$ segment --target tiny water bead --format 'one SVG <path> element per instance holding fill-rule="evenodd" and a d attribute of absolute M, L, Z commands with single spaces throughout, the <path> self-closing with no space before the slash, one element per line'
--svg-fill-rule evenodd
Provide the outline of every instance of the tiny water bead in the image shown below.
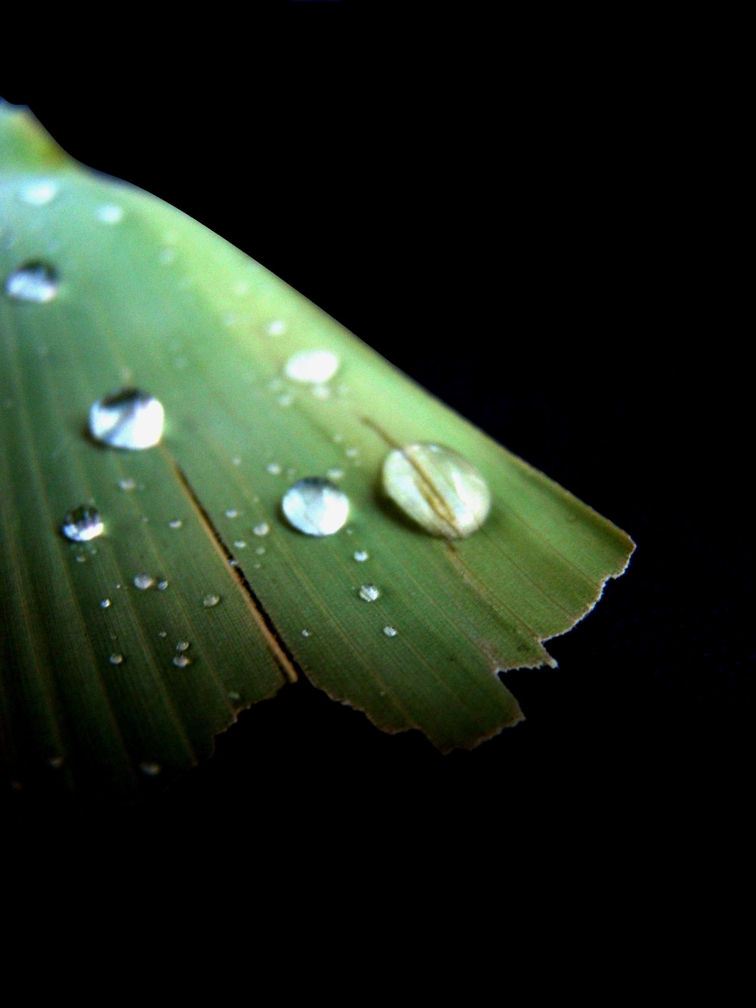
<path fill-rule="evenodd" d="M 462 456 L 449 448 L 427 443 L 415 443 L 390 452 L 384 462 L 382 475 L 384 490 L 403 512 L 431 534 L 451 539 L 467 537 L 480 528 L 489 513 L 491 501 L 490 491 L 484 479 L 477 469 Z"/>
<path fill-rule="evenodd" d="M 125 491 L 130 491 L 135 489 L 136 485 L 135 481 L 131 478 L 128 478 L 119 480 L 119 488 Z"/>
<path fill-rule="evenodd" d="M 167 580 L 164 579 L 157 582 L 156 587 L 158 591 L 162 591 L 166 590 L 169 584 Z"/>
<path fill-rule="evenodd" d="M 181 640 L 183 641 L 178 641 L 175 647 L 175 651 L 182 652 L 187 650 L 190 646 L 190 642 Z"/>
<path fill-rule="evenodd" d="M 365 562 L 369 557 L 368 551 L 361 550 L 359 551 L 355 551 L 353 555 L 355 561 L 360 562 Z"/>
<path fill-rule="evenodd" d="M 268 335 L 274 335 L 272 336 L 281 335 L 285 331 L 286 327 L 285 323 L 281 320 L 273 320 L 267 327 L 266 331 Z"/>
<path fill-rule="evenodd" d="M 280 464 L 274 462 L 267 465 L 267 471 L 271 474 L 278 475 L 282 472 L 282 468 Z"/>
<path fill-rule="evenodd" d="M 105 205 L 98 207 L 96 213 L 97 219 L 104 223 L 112 224 L 120 222 L 123 217 L 123 212 L 122 208 L 116 205 Z"/>
<path fill-rule="evenodd" d="M 154 580 L 150 575 L 143 573 L 134 577 L 133 582 L 135 587 L 141 590 L 146 590 L 153 586 Z"/>
<path fill-rule="evenodd" d="M 65 537 L 74 542 L 86 542 L 102 534 L 105 528 L 100 514 L 94 507 L 86 506 L 80 506 L 65 516 L 62 532 Z"/>
<path fill-rule="evenodd" d="M 202 605 L 206 608 L 211 608 L 217 605 L 220 601 L 220 596 L 213 594 L 209 594 L 204 597 L 202 601 Z"/>
<path fill-rule="evenodd" d="M 227 509 L 225 512 L 226 517 L 232 519 L 238 516 L 238 512 L 236 509 Z"/>
<path fill-rule="evenodd" d="M 288 489 L 282 500 L 282 509 L 287 519 L 293 527 L 306 534 L 316 536 L 325 536 L 333 534 L 343 527 L 347 520 L 349 511 L 349 502 L 347 496 L 332 483 L 322 477 L 311 477 L 300 480 Z"/>
<path fill-rule="evenodd" d="M 178 653 L 172 658 L 172 663 L 177 667 L 182 668 L 187 666 L 191 663 L 191 659 L 186 655 L 182 653 Z"/>
<path fill-rule="evenodd" d="M 111 600 L 106 598 L 107 599 L 103 599 L 100 603 L 101 608 L 107 608 L 111 607 Z"/>
<path fill-rule="evenodd" d="M 298 352 L 288 359 L 284 369 L 287 377 L 299 382 L 321 384 L 328 381 L 336 372 L 339 366 L 339 359 L 331 351 L 319 350 L 311 350 Z"/>
<path fill-rule="evenodd" d="M 86 556 L 82 555 L 77 555 L 75 559 L 76 559 L 76 562 L 81 563 L 87 562 L 86 561 Z"/>
<path fill-rule="evenodd" d="M 375 585 L 362 585 L 359 591 L 359 594 L 362 599 L 368 602 L 372 602 L 376 600 L 380 597 L 380 591 Z"/>
<path fill-rule="evenodd" d="M 266 536 L 269 532 L 269 526 L 266 522 L 262 522 L 257 524 L 253 527 L 253 533 L 257 536 Z"/>
<path fill-rule="evenodd" d="M 385 626 L 383 629 L 383 633 L 390 638 L 397 636 L 397 630 L 392 626 Z"/>
<path fill-rule="evenodd" d="M 114 653 L 109 656 L 109 663 L 113 665 L 119 665 L 123 663 L 124 659 L 122 654 Z"/>
<path fill-rule="evenodd" d="M 57 184 L 50 180 L 39 179 L 25 183 L 19 193 L 20 200 L 32 205 L 44 205 L 52 201 L 57 194 L 58 190 Z"/>
<path fill-rule="evenodd" d="M 234 547 L 238 549 L 242 549 L 246 548 L 246 541 L 245 541 L 240 540 L 233 543 Z"/>
<path fill-rule="evenodd" d="M 159 401 L 145 392 L 132 388 L 118 391 L 95 402 L 90 410 L 89 421 L 90 433 L 96 439 L 114 447 L 139 450 L 151 447 L 158 443 L 162 435 L 164 420 L 164 409 Z"/>
<path fill-rule="evenodd" d="M 327 470 L 327 475 L 329 479 L 333 480 L 337 480 L 342 478 L 344 474 L 343 470 L 338 468 L 332 468 Z"/>
<path fill-rule="evenodd" d="M 301 632 L 301 636 L 305 638 L 309 637 L 310 635 L 310 631 L 304 628 Z"/>
<path fill-rule="evenodd" d="M 162 638 L 166 638 L 167 636 L 167 632 L 163 630 L 163 631 L 158 632 L 158 636 Z"/>
<path fill-rule="evenodd" d="M 181 527 L 183 523 L 181 519 L 176 519 L 168 522 L 168 526 L 172 529 L 177 529 Z"/>
<path fill-rule="evenodd" d="M 38 303 L 44 303 L 52 301 L 59 292 L 60 283 L 57 273 L 52 267 L 40 262 L 30 262 L 13 271 L 6 280 L 5 291 L 8 296 L 14 300 Z"/>
<path fill-rule="evenodd" d="M 153 777 L 158 775 L 161 773 L 162 767 L 157 762 L 145 761 L 140 764 L 140 771 L 147 776 Z"/>

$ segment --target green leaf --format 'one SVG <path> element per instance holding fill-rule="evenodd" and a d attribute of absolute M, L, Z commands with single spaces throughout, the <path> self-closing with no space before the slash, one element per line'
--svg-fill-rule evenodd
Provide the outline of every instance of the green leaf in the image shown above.
<path fill-rule="evenodd" d="M 623 573 L 634 545 L 625 533 L 455 414 L 266 269 L 184 214 L 143 192 L 86 170 L 62 154 L 27 112 L 0 108 L 0 278 L 4 286 L 19 268 L 47 269 L 58 290 L 46 301 L 0 298 L 0 709 L 5 757 L 14 781 L 126 797 L 211 755 L 214 737 L 234 721 L 239 710 L 270 696 L 300 671 L 331 697 L 358 708 L 385 732 L 420 728 L 441 751 L 475 745 L 523 716 L 496 672 L 553 663 L 542 642 L 569 629 L 593 608 L 607 579 Z M 491 491 L 491 512 L 479 530 L 463 539 L 431 535 L 396 506 L 380 483 L 387 453 L 417 441 L 445 445 L 481 472 Z M 163 442 L 142 452 L 105 447 L 86 435 L 89 408 L 101 396 L 131 385 L 148 391 L 166 407 Z M 330 474 L 350 499 L 350 520 L 336 535 L 310 536 L 293 529 L 281 512 L 282 495 L 299 478 Z M 307 350 L 328 350 L 340 364 L 329 382 L 299 383 L 285 372 L 292 354 Z M 88 543 L 70 543 L 60 533 L 65 516 L 79 505 L 96 506 L 106 531 Z M 378 587 L 377 599 L 366 601 L 362 585 Z M 154 582 L 142 590 L 133 581 L 142 573 Z M 434 489 L 417 471 L 424 494 Z"/>

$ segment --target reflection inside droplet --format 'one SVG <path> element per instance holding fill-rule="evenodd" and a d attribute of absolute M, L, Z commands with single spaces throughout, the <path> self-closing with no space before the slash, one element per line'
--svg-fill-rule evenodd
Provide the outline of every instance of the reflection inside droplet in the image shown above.
<path fill-rule="evenodd" d="M 293 527 L 309 535 L 318 536 L 325 536 L 333 534 L 343 527 L 347 520 L 349 511 L 349 502 L 347 496 L 331 482 L 321 477 L 310 477 L 298 481 L 285 494 L 282 501 L 283 512 Z"/>
<path fill-rule="evenodd" d="M 156 398 L 136 389 L 125 389 L 101 399 L 94 403 L 90 410 L 89 422 L 90 432 L 94 438 L 114 447 L 133 449 L 145 449 L 158 443 L 162 435 L 164 419 L 164 410 L 162 405 Z"/>

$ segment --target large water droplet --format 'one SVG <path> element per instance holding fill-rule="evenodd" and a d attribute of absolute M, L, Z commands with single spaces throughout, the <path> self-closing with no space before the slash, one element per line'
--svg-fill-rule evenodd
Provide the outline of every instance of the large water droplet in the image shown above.
<path fill-rule="evenodd" d="M 383 486 L 386 492 L 406 514 L 433 535 L 452 539 L 466 537 L 479 529 L 489 513 L 491 500 L 489 488 L 479 471 L 463 457 L 453 450 L 433 444 L 415 443 L 389 453 L 383 465 Z"/>
<path fill-rule="evenodd" d="M 154 579 L 149 574 L 143 573 L 134 577 L 133 582 L 136 587 L 141 590 L 149 589 L 154 583 Z"/>
<path fill-rule="evenodd" d="M 12 272 L 6 280 L 5 289 L 7 295 L 15 300 L 39 303 L 45 303 L 51 301 L 58 293 L 60 284 L 56 271 L 44 263 L 32 262 L 24 265 Z"/>
<path fill-rule="evenodd" d="M 335 354 L 322 350 L 310 350 L 299 352 L 290 357 L 285 366 L 285 372 L 288 377 L 299 382 L 320 384 L 328 381 L 336 372 L 339 366 L 339 361 Z"/>
<path fill-rule="evenodd" d="M 63 534 L 70 540 L 77 542 L 88 541 L 100 535 L 105 529 L 99 512 L 94 507 L 81 506 L 66 515 L 62 529 Z"/>
<path fill-rule="evenodd" d="M 37 205 L 44 205 L 50 202 L 56 196 L 58 189 L 57 184 L 50 180 L 39 179 L 29 182 L 22 186 L 19 195 L 20 199 L 28 204 Z"/>
<path fill-rule="evenodd" d="M 380 596 L 380 591 L 375 585 L 362 585 L 359 592 L 360 597 L 367 602 L 371 602 L 377 600 Z"/>
<path fill-rule="evenodd" d="M 347 496 L 337 487 L 326 479 L 319 477 L 301 479 L 287 491 L 282 500 L 282 507 L 285 515 L 293 527 L 309 535 L 322 536 L 334 534 L 346 523 L 349 510 L 349 502 Z"/>
<path fill-rule="evenodd" d="M 136 389 L 125 389 L 98 400 L 91 408 L 89 419 L 90 432 L 94 438 L 114 447 L 133 449 L 145 449 L 156 445 L 161 438 L 164 420 L 164 410 L 162 405 L 156 398 Z"/>

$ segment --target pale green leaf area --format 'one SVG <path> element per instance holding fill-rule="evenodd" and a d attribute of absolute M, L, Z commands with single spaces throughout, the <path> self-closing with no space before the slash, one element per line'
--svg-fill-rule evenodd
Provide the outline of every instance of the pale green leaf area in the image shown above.
<path fill-rule="evenodd" d="M 542 641 L 567 631 L 593 608 L 607 579 L 623 573 L 634 545 L 625 533 L 454 413 L 266 269 L 187 216 L 136 188 L 97 175 L 63 156 L 28 113 L 6 106 L 0 110 L 0 283 L 26 263 L 43 263 L 58 272 L 58 295 L 42 304 L 0 296 L 0 714 L 6 763 L 19 784 L 54 778 L 64 787 L 127 797 L 156 777 L 163 781 L 212 753 L 215 736 L 232 724 L 240 710 L 274 694 L 300 671 L 331 697 L 362 711 L 388 733 L 418 728 L 442 751 L 472 747 L 522 718 L 521 709 L 496 672 L 553 663 Z M 477 467 L 490 487 L 493 504 L 484 527 L 467 538 L 446 542 L 410 522 L 382 492 L 379 474 L 388 451 L 414 441 L 447 445 Z M 124 387 L 141 387 L 162 401 L 167 419 L 161 444 L 142 452 L 98 446 L 86 433 L 89 408 L 101 396 Z M 294 530 L 281 514 L 281 496 L 296 479 L 329 473 L 351 501 L 349 523 L 333 536 L 313 537 Z M 287 378 L 284 365 L 295 351 L 331 350 L 341 365 L 325 385 L 307 385 Z M 106 532 L 89 543 L 69 543 L 59 532 L 66 513 L 92 501 L 101 513 Z M 55 195 L 34 203 L 22 197 L 29 184 L 50 183 Z M 134 577 L 142 573 L 169 583 L 165 590 L 135 588 Z M 363 583 L 377 586 L 380 597 L 369 603 L 358 594 Z M 174 665 L 178 641 L 189 642 L 185 667 Z M 221 598 L 213 607 L 202 605 L 208 594 Z"/>

